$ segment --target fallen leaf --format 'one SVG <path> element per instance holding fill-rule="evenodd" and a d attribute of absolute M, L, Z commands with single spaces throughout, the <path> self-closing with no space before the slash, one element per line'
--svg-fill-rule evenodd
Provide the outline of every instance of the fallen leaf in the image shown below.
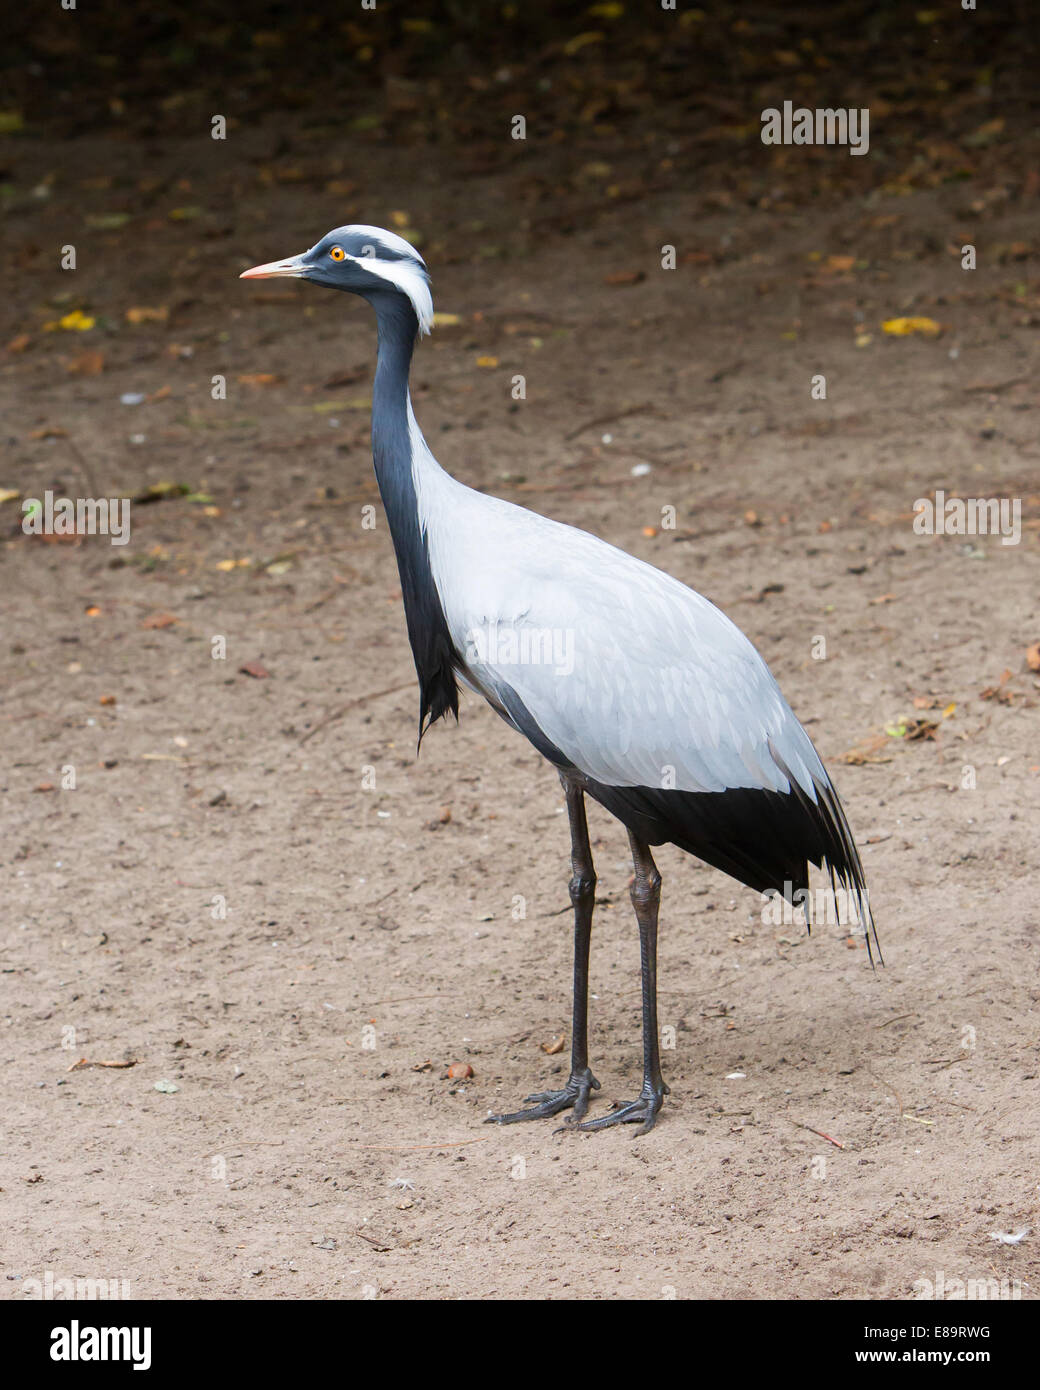
<path fill-rule="evenodd" d="M 887 334 L 898 336 L 906 336 L 917 333 L 932 337 L 938 336 L 942 331 L 942 326 L 934 320 L 926 317 L 899 317 L 881 322 L 881 328 Z"/>
<path fill-rule="evenodd" d="M 496 368 L 499 364 L 499 359 L 495 356 L 487 355 L 476 358 L 476 365 L 481 368 Z"/>
<path fill-rule="evenodd" d="M 65 368 L 68 373 L 74 375 L 91 376 L 98 375 L 103 371 L 105 360 L 104 353 L 99 350 L 91 350 L 65 361 Z"/>
<path fill-rule="evenodd" d="M 565 1046 L 565 1035 L 562 1034 L 548 1042 L 544 1042 L 540 1044 L 540 1049 L 548 1055 L 555 1055 L 563 1051 Z"/>
<path fill-rule="evenodd" d="M 1029 646 L 1026 651 L 1026 659 L 1027 665 L 1030 670 L 1035 672 L 1040 671 L 1040 641 Z"/>
<path fill-rule="evenodd" d="M 189 495 L 192 491 L 189 485 L 165 480 L 161 480 L 148 486 L 144 493 L 134 497 L 133 502 L 139 504 L 146 504 L 155 503 L 170 498 Z"/>
<path fill-rule="evenodd" d="M 908 725 L 905 732 L 905 741 L 918 741 L 927 740 L 934 741 L 936 731 L 939 723 L 933 721 L 915 720 Z"/>
<path fill-rule="evenodd" d="M 168 319 L 169 310 L 167 306 L 150 307 L 146 306 L 132 306 L 125 311 L 125 320 L 132 324 L 140 324 L 146 322 L 164 322 Z"/>
<path fill-rule="evenodd" d="M 1011 706 L 1015 703 L 1015 693 L 1005 687 L 1003 680 L 997 685 L 985 688 L 980 693 L 980 698 L 987 701 L 994 700 L 998 703 Z"/>
<path fill-rule="evenodd" d="M 259 661 L 252 661 L 243 664 L 238 668 L 240 672 L 248 675 L 256 679 L 267 679 L 270 673 L 267 670 Z"/>
<path fill-rule="evenodd" d="M 58 325 L 62 330 L 83 332 L 88 331 L 94 327 L 96 322 L 94 318 L 79 311 L 75 310 L 58 320 Z"/>
<path fill-rule="evenodd" d="M 603 283 L 610 286 L 621 286 L 637 284 L 646 278 L 644 270 L 615 271 L 604 276 Z"/>
<path fill-rule="evenodd" d="M 265 387 L 282 382 L 284 378 L 278 374 L 270 373 L 247 373 L 238 375 L 237 379 L 240 383 L 255 386 Z"/>
<path fill-rule="evenodd" d="M 18 335 L 9 342 L 6 347 L 7 352 L 18 353 L 25 351 L 31 342 L 30 334 L 23 333 Z"/>
<path fill-rule="evenodd" d="M 586 47 L 603 41 L 605 37 L 603 31 L 586 31 L 575 36 L 563 44 L 563 53 L 568 57 L 573 56 Z"/>
<path fill-rule="evenodd" d="M 96 230 L 116 230 L 126 225 L 131 219 L 130 214 L 125 212 L 115 212 L 104 214 L 88 214 L 85 218 L 85 224 L 88 228 Z"/>
<path fill-rule="evenodd" d="M 166 612 L 156 612 L 143 619 L 140 624 L 141 628 L 148 630 L 158 630 L 167 628 L 177 623 L 179 619 L 175 616 Z"/>

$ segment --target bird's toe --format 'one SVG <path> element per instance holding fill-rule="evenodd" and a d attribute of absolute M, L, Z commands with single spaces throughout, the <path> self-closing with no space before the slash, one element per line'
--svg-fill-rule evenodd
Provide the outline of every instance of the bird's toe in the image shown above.
<path fill-rule="evenodd" d="M 567 1129 L 593 1132 L 624 1124 L 641 1124 L 634 1137 L 648 1133 L 655 1126 L 666 1088 L 658 1092 L 642 1095 L 633 1102 L 615 1102 L 612 1111 L 595 1119 L 579 1123 L 577 1115 L 565 1125 Z"/>
<path fill-rule="evenodd" d="M 503 1114 L 488 1114 L 484 1123 L 508 1124 L 551 1117 L 566 1109 L 573 1108 L 575 1118 L 580 1119 L 587 1113 L 590 1091 L 600 1089 L 600 1083 L 587 1068 L 580 1072 L 573 1073 L 564 1088 L 560 1090 L 534 1093 L 525 1097 L 531 1108 Z"/>

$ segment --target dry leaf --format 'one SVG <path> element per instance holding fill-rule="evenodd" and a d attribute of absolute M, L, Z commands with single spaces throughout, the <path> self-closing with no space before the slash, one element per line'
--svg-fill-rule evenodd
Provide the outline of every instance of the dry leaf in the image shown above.
<path fill-rule="evenodd" d="M 74 375 L 92 376 L 100 374 L 104 368 L 105 357 L 103 352 L 99 350 L 90 350 L 65 361 L 65 368 L 68 373 Z"/>
<path fill-rule="evenodd" d="M 1040 671 L 1040 641 L 1029 646 L 1026 651 L 1026 659 L 1027 665 L 1030 670 L 1035 672 Z"/>
<path fill-rule="evenodd" d="M 248 675 L 256 679 L 266 679 L 270 674 L 267 670 L 259 661 L 252 661 L 243 664 L 238 668 L 240 672 Z"/>
<path fill-rule="evenodd" d="M 603 282 L 610 286 L 621 286 L 637 284 L 645 279 L 645 272 L 640 270 L 614 272 L 605 276 Z"/>
<path fill-rule="evenodd" d="M 906 741 L 934 740 L 936 731 L 939 723 L 925 720 L 913 720 L 907 726 L 903 736 Z"/>
<path fill-rule="evenodd" d="M 897 336 L 906 336 L 914 334 L 921 334 L 932 337 L 938 336 L 942 331 L 942 326 L 934 320 L 926 317 L 899 317 L 882 322 L 881 327 L 886 334 Z"/>
<path fill-rule="evenodd" d="M 146 306 L 132 306 L 125 311 L 126 321 L 132 324 L 138 324 L 146 322 L 164 322 L 168 319 L 169 310 L 167 306 L 150 307 Z"/>
<path fill-rule="evenodd" d="M 540 1044 L 540 1049 L 548 1055 L 555 1055 L 563 1051 L 565 1046 L 565 1035 L 562 1034 L 548 1042 L 544 1042 Z"/>
<path fill-rule="evenodd" d="M 44 331 L 52 332 L 60 329 L 66 331 L 77 331 L 81 332 L 88 331 L 95 326 L 96 320 L 92 317 L 76 310 L 55 321 L 49 321 L 43 325 Z"/>
<path fill-rule="evenodd" d="M 143 619 L 140 624 L 143 629 L 152 630 L 165 629 L 177 623 L 179 619 L 175 616 L 166 612 L 156 612 Z"/>

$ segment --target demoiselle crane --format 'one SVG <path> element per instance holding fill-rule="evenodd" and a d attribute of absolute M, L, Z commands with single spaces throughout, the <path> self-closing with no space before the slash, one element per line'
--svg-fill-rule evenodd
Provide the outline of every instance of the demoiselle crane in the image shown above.
<path fill-rule="evenodd" d="M 502 1124 L 551 1116 L 571 1107 L 571 1123 L 585 1131 L 631 1122 L 652 1129 L 667 1090 L 660 1067 L 657 1007 L 657 933 L 661 881 L 650 848 L 668 841 L 758 891 L 806 901 L 810 863 L 828 869 L 832 893 L 840 883 L 869 944 L 873 924 L 859 855 L 835 789 L 816 751 L 756 648 L 724 614 L 678 580 L 594 536 L 465 486 L 440 468 L 412 412 L 408 382 L 414 342 L 432 328 L 430 279 L 421 255 L 399 235 L 373 226 L 338 227 L 302 254 L 246 270 L 241 279 L 292 277 L 359 295 L 376 311 L 378 347 L 372 402 L 372 440 L 375 471 L 397 559 L 407 626 L 420 688 L 419 739 L 441 715 L 458 715 L 458 684 L 470 687 L 559 770 L 570 822 L 574 927 L 574 987 L 570 1078 L 562 1089 L 529 1096 L 530 1108 L 487 1118 Z M 596 879 L 585 812 L 586 794 L 612 812 L 627 828 L 634 867 L 631 895 L 640 937 L 644 1076 L 639 1097 L 587 1121 L 590 1093 L 600 1087 L 589 1066 L 587 1035 L 588 966 Z"/>

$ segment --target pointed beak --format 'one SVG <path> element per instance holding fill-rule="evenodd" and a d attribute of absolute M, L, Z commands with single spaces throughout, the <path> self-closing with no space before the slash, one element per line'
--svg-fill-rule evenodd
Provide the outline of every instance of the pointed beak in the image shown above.
<path fill-rule="evenodd" d="M 240 278 L 246 279 L 277 278 L 283 277 L 298 278 L 306 275 L 307 270 L 300 255 L 282 260 L 256 266 L 241 273 Z"/>

